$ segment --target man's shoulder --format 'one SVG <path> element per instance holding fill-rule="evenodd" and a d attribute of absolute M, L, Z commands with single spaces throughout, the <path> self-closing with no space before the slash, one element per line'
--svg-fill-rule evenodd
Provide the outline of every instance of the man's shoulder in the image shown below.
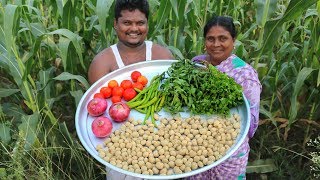
<path fill-rule="evenodd" d="M 106 48 L 99 52 L 94 58 L 94 60 L 98 60 L 99 61 L 101 59 L 109 58 L 114 57 L 111 47 L 107 47 L 109 48 Z"/>
<path fill-rule="evenodd" d="M 152 59 L 173 59 L 173 56 L 170 50 L 167 48 L 159 44 L 155 43 L 153 43 L 152 50 Z"/>
<path fill-rule="evenodd" d="M 93 59 L 91 65 L 92 67 L 100 69 L 102 68 L 104 69 L 113 67 L 115 63 L 114 58 L 115 60 L 115 57 L 110 47 L 108 47 L 99 52 Z"/>

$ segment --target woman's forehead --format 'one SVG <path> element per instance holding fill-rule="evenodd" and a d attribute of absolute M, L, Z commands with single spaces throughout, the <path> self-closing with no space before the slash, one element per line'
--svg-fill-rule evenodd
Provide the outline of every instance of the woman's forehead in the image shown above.
<path fill-rule="evenodd" d="M 218 26 L 212 26 L 209 30 L 207 34 L 208 36 L 208 34 L 213 35 L 229 35 L 231 36 L 230 32 L 225 28 L 222 26 L 216 25 Z"/>

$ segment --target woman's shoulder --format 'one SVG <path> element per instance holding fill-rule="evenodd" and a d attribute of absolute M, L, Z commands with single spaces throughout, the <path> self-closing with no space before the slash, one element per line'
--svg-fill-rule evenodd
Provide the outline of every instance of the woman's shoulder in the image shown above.
<path fill-rule="evenodd" d="M 239 57 L 235 55 L 230 56 L 225 62 L 221 63 L 219 67 L 217 68 L 221 71 L 226 73 L 230 76 L 237 80 L 242 81 L 246 79 L 247 80 L 251 80 L 259 82 L 258 75 L 257 71 L 248 63 Z"/>
<path fill-rule="evenodd" d="M 232 55 L 231 58 L 230 58 L 228 63 L 233 66 L 231 67 L 234 69 L 241 69 L 241 71 L 252 71 L 256 72 L 256 70 L 247 62 L 239 57 L 235 55 Z"/>

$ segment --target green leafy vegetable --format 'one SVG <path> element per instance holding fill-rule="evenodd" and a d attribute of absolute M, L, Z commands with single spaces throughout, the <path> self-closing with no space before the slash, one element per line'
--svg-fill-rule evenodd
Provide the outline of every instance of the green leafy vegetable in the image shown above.
<path fill-rule="evenodd" d="M 186 106 L 190 112 L 194 114 L 211 114 L 228 115 L 230 112 L 230 108 L 237 106 L 243 103 L 242 92 L 242 87 L 234 81 L 234 80 L 218 70 L 213 65 L 208 65 L 208 68 L 197 68 L 194 62 L 187 60 L 179 60 L 171 65 L 167 72 L 167 76 L 163 81 L 163 83 L 160 88 L 166 94 L 166 101 L 164 105 L 164 109 L 169 112 L 174 114 L 183 110 Z"/>

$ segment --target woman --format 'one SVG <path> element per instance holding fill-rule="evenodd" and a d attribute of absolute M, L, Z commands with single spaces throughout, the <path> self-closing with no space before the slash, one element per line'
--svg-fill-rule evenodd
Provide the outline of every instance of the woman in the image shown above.
<path fill-rule="evenodd" d="M 245 179 L 246 166 L 247 164 L 250 147 L 248 142 L 250 138 L 252 138 L 258 126 L 259 116 L 260 93 L 262 88 L 258 78 L 257 72 L 248 64 L 232 53 L 235 44 L 236 34 L 236 30 L 231 17 L 217 16 L 207 22 L 204 28 L 205 48 L 206 54 L 197 56 L 193 58 L 193 61 L 200 62 L 206 61 L 215 66 L 220 71 L 233 78 L 236 82 L 242 86 L 244 94 L 249 102 L 251 115 L 249 132 L 244 142 L 234 154 L 228 159 L 219 165 L 207 171 L 188 178 L 189 180 L 198 179 L 226 179 L 230 180 L 237 179 Z"/>

